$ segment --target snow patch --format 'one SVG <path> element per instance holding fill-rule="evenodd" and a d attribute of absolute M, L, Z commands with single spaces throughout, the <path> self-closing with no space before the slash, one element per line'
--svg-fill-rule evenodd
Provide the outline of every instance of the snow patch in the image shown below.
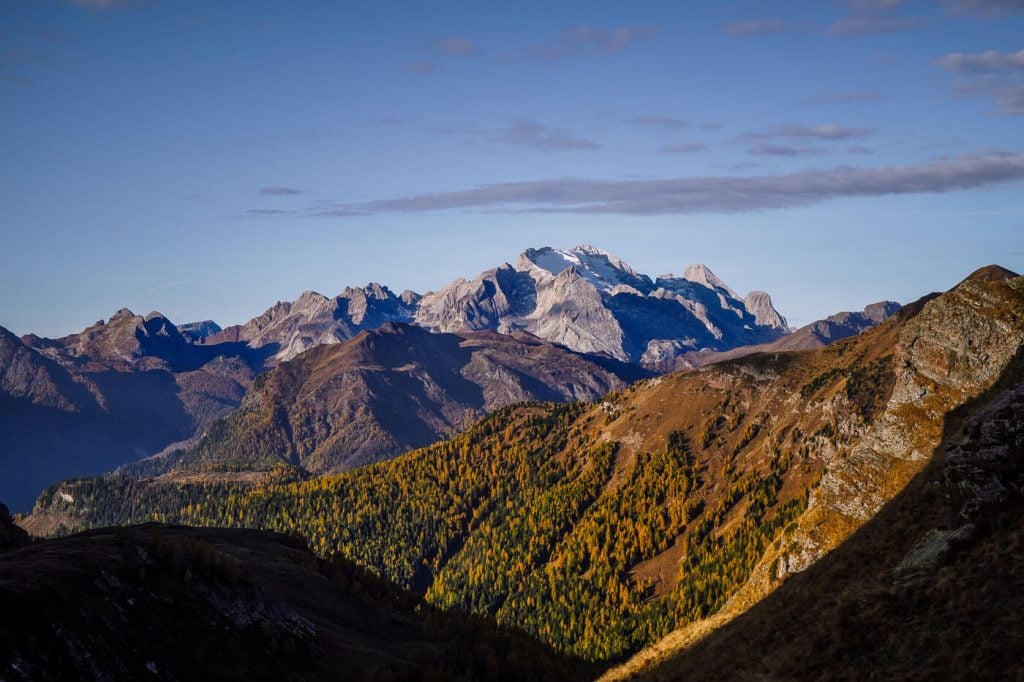
<path fill-rule="evenodd" d="M 573 249 L 558 249 L 547 247 L 541 249 L 528 251 L 526 255 L 533 264 L 555 276 L 569 268 L 575 266 L 584 278 L 600 290 L 606 292 L 624 283 L 621 273 L 633 274 L 633 270 L 619 259 L 589 245 L 581 245 Z"/>

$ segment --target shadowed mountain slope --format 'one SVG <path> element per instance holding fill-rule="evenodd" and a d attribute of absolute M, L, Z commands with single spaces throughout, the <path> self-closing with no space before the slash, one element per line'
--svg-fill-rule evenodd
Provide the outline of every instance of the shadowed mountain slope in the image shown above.
<path fill-rule="evenodd" d="M 189 529 L 151 524 L 132 528 L 105 529 L 36 544 L 0 554 L 0 677 L 6 680 L 70 679 L 110 681 L 148 679 L 288 680 L 473 679 L 590 679 L 594 670 L 567 657 L 556 655 L 519 633 L 502 630 L 486 619 L 441 613 L 422 604 L 421 600 L 343 561 L 318 561 L 299 540 L 272 533 L 242 530 Z"/>
<path fill-rule="evenodd" d="M 4 551 L 17 548 L 26 545 L 30 543 L 30 537 L 26 531 L 15 524 L 6 506 L 0 503 L 0 551 Z"/>
<path fill-rule="evenodd" d="M 196 348 L 164 317 L 154 312 L 144 318 L 122 309 L 107 321 L 99 322 L 80 333 L 54 340 L 29 335 L 21 339 L 0 327 L 0 496 L 18 510 L 27 510 L 40 489 L 66 476 L 94 474 L 158 452 L 170 444 L 191 437 L 196 430 L 229 413 L 239 404 L 261 361 L 245 345 L 233 344 Z"/>

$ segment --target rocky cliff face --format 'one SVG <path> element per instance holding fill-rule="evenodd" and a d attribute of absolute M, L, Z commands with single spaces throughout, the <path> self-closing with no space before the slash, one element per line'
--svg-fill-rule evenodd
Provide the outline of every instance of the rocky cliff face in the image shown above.
<path fill-rule="evenodd" d="M 571 249 L 527 249 L 512 266 L 507 264 L 482 274 L 472 281 L 459 280 L 441 291 L 423 296 L 415 321 L 428 328 L 446 331 L 493 329 L 500 331 L 521 329 L 581 352 L 602 353 L 623 361 L 655 365 L 687 352 L 704 348 L 720 350 L 770 340 L 787 333 L 785 320 L 775 310 L 767 293 L 754 291 L 744 301 L 705 266 L 691 266 L 682 277 L 667 275 L 653 281 L 614 256 L 586 244 Z"/>
<path fill-rule="evenodd" d="M 778 570 L 780 576 L 802 570 L 847 538 L 855 529 L 869 519 L 915 475 L 932 456 L 943 434 L 943 416 L 988 389 L 1024 344 L 1024 277 L 994 283 L 969 279 L 946 294 L 925 304 L 920 313 L 908 321 L 900 336 L 897 354 L 899 374 L 886 410 L 846 458 L 833 462 L 828 468 L 787 550 L 783 553 Z"/>
<path fill-rule="evenodd" d="M 178 330 L 181 335 L 192 342 L 199 341 L 222 331 L 222 329 L 217 323 L 212 320 L 201 321 L 186 323 L 177 325 Z"/>
<path fill-rule="evenodd" d="M 417 296 L 407 291 L 400 298 L 385 287 L 375 283 L 360 288 L 349 287 L 336 297 L 330 298 L 313 291 L 307 291 L 293 302 L 279 302 L 259 316 L 242 325 L 228 328 L 205 339 L 202 343 L 212 345 L 227 342 L 244 342 L 252 348 L 264 348 L 278 361 L 291 359 L 307 349 L 318 345 L 338 343 L 353 337 L 362 329 L 373 329 L 389 321 L 403 321 L 411 319 Z"/>

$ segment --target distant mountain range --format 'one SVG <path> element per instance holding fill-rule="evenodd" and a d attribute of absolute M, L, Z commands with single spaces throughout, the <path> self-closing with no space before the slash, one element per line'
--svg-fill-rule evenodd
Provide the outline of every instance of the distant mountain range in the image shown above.
<path fill-rule="evenodd" d="M 267 470 L 283 462 L 313 473 L 332 473 L 389 458 L 456 434 L 498 407 L 526 401 L 591 401 L 653 373 L 603 356 L 583 355 L 517 330 L 508 335 L 489 331 L 435 333 L 411 324 L 389 322 L 374 331 L 363 331 L 349 341 L 316 347 L 280 364 L 259 378 L 237 412 L 215 425 L 195 446 L 126 466 L 123 471 L 148 475 L 178 471 Z"/>
<path fill-rule="evenodd" d="M 202 343 L 244 342 L 253 348 L 266 348 L 279 360 L 287 360 L 310 347 L 347 340 L 363 329 L 373 329 L 388 321 L 412 322 L 434 331 L 452 332 L 493 330 L 505 333 L 519 329 L 582 353 L 602 353 L 618 360 L 654 366 L 693 350 L 721 350 L 773 340 L 788 333 L 785 319 L 774 309 L 769 294 L 755 291 L 742 298 L 702 264 L 688 267 L 683 276 L 665 275 L 654 279 L 639 273 L 617 257 L 587 244 L 570 249 L 539 248 L 524 251 L 513 266 L 507 263 L 484 272 L 472 280 L 459 279 L 439 291 L 420 295 L 408 290 L 397 296 L 385 286 L 372 283 L 363 288 L 348 288 L 333 299 L 314 292 L 306 292 L 293 302 L 280 302 L 249 322 L 206 337 Z"/>
<path fill-rule="evenodd" d="M 875 304 L 862 313 L 844 313 L 791 334 L 767 293 L 755 291 L 741 297 L 703 265 L 651 279 L 613 255 L 584 244 L 571 249 L 527 249 L 516 260 L 423 296 L 409 291 L 397 295 L 379 283 L 346 290 L 332 298 L 308 291 L 292 302 L 280 302 L 245 324 L 224 328 L 209 320 L 177 326 L 157 311 L 143 317 L 124 309 L 78 333 L 57 339 L 0 332 L 0 499 L 23 511 L 42 487 L 63 477 L 97 473 L 168 450 L 211 463 L 246 453 L 259 462 L 286 461 L 316 472 L 330 472 L 392 456 L 440 439 L 500 406 L 523 400 L 590 400 L 645 375 L 722 360 L 736 353 L 816 346 L 862 331 L 891 314 L 897 304 Z M 226 425 L 216 422 L 238 408 L 258 373 L 270 371 L 247 396 L 243 410 Z M 213 426 L 201 456 L 191 447 Z M 177 453 L 146 464 L 179 462 Z"/>
<path fill-rule="evenodd" d="M 79 333 L 60 339 L 44 339 L 30 335 L 20 339 L 0 327 L 0 497 L 18 511 L 26 508 L 41 487 L 58 478 L 103 471 L 159 451 L 172 442 L 183 440 L 236 408 L 263 362 L 241 343 L 215 349 L 192 345 L 168 319 L 154 313 L 142 318 L 125 309 Z"/>

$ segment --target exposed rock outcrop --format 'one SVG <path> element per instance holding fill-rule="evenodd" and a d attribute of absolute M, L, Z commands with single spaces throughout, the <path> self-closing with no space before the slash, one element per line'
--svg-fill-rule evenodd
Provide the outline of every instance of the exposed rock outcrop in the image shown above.
<path fill-rule="evenodd" d="M 778 338 L 787 332 L 785 321 L 764 292 L 753 292 L 745 301 L 703 265 L 691 266 L 682 278 L 667 274 L 653 281 L 617 257 L 587 244 L 570 249 L 527 249 L 512 266 L 508 264 L 486 272 L 471 281 L 459 280 L 439 292 L 425 294 L 414 319 L 420 325 L 442 331 L 524 329 L 538 336 L 581 352 L 600 353 L 622 360 L 656 367 L 686 352 L 704 349 L 722 350 Z"/>
<path fill-rule="evenodd" d="M 412 292 L 405 292 L 400 298 L 383 285 L 371 283 L 361 288 L 347 287 L 340 295 L 330 298 L 313 291 L 306 291 L 293 302 L 279 302 L 259 316 L 242 325 L 228 328 L 203 340 L 204 344 L 217 344 L 227 342 L 244 342 L 251 348 L 266 348 L 278 361 L 287 360 L 314 346 L 338 343 L 353 337 L 361 330 L 375 328 L 389 321 L 405 321 L 411 319 L 417 298 Z"/>

